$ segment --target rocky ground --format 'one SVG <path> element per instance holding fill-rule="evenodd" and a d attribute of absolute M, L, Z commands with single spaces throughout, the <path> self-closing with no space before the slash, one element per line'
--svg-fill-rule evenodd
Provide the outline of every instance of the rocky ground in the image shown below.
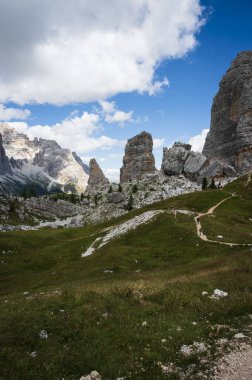
<path fill-rule="evenodd" d="M 217 364 L 216 373 L 212 379 L 219 380 L 252 380 L 252 349 L 251 345 L 244 343 L 237 347 L 234 351 L 225 355 L 221 358 Z"/>
<path fill-rule="evenodd" d="M 47 196 L 37 197 L 33 197 L 26 199 L 18 197 L 13 197 L 9 198 L 5 197 L 0 197 L 0 209 L 2 212 L 0 216 L 1 224 L 0 229 L 3 231 L 15 229 L 32 229 L 46 227 L 52 227 L 56 228 L 57 226 L 74 227 L 86 224 L 95 223 L 121 216 L 132 209 L 137 209 L 149 204 L 175 196 L 201 190 L 200 186 L 186 178 L 182 175 L 169 177 L 158 171 L 154 173 L 146 175 L 139 179 L 124 183 L 120 189 L 117 184 L 113 184 L 110 191 L 100 191 L 94 195 L 88 196 L 73 203 L 68 200 L 57 199 Z"/>

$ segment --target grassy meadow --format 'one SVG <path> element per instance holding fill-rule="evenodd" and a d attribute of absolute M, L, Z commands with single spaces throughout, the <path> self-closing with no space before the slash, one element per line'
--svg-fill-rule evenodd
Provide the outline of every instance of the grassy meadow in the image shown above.
<path fill-rule="evenodd" d="M 187 373 L 187 378 L 196 379 L 201 373 L 210 374 L 212 362 L 217 354 L 217 339 L 229 338 L 246 327 L 248 315 L 252 312 L 252 247 L 246 246 L 230 247 L 202 241 L 198 238 L 193 217 L 189 215 L 166 213 L 161 214 L 150 222 L 131 231 L 101 248 L 89 257 L 81 258 L 82 254 L 96 238 L 105 234 L 104 228 L 116 225 L 148 210 L 180 208 L 202 213 L 234 192 L 238 195 L 222 204 L 212 216 L 202 218 L 203 231 L 209 238 L 223 235 L 223 241 L 252 243 L 252 184 L 244 177 L 227 186 L 224 190 L 214 190 L 184 195 L 135 210 L 119 218 L 97 225 L 92 225 L 81 228 L 31 231 L 17 231 L 0 234 L 0 379 L 31 380 L 77 380 L 94 370 L 98 371 L 104 380 L 116 380 L 122 377 L 126 380 L 179 379 L 181 371 Z M 204 342 L 208 349 L 207 353 L 185 357 L 180 350 L 183 345 L 191 345 L 194 341 Z M 228 297 L 217 300 L 202 295 L 202 291 L 206 291 L 211 295 L 216 288 L 228 292 Z M 179 371 L 165 374 L 161 365 L 173 363 Z M 40 339 L 39 332 L 46 330 L 47 339 Z"/>

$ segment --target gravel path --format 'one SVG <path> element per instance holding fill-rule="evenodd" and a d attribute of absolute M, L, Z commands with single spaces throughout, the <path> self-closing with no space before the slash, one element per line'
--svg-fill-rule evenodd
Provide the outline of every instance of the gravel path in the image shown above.
<path fill-rule="evenodd" d="M 223 245 L 231 246 L 252 246 L 252 244 L 246 243 L 234 243 L 224 242 L 213 240 L 208 239 L 206 235 L 203 234 L 201 225 L 200 218 L 207 215 L 213 214 L 216 209 L 217 208 L 224 202 L 233 197 L 235 197 L 236 196 L 232 194 L 232 196 L 226 198 L 217 204 L 213 206 L 205 213 L 200 213 L 194 218 L 196 226 L 197 234 L 200 239 L 204 241 L 215 243 Z"/>
<path fill-rule="evenodd" d="M 224 356 L 217 364 L 216 374 L 212 379 L 219 380 L 252 380 L 252 348 L 250 345 L 243 343 L 239 348 L 239 350 L 236 350 Z"/>

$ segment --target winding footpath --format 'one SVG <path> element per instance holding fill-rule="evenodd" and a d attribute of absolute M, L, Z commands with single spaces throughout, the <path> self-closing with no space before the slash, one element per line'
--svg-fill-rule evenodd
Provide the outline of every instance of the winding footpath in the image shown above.
<path fill-rule="evenodd" d="M 252 244 L 246 243 L 235 243 L 223 242 L 215 240 L 208 239 L 206 235 L 203 234 L 200 219 L 201 218 L 204 216 L 208 215 L 213 214 L 216 209 L 223 203 L 228 200 L 236 196 L 237 195 L 233 194 L 231 196 L 226 198 L 210 208 L 206 213 L 198 213 L 196 217 L 194 217 L 195 222 L 196 226 L 197 234 L 198 236 L 201 240 L 213 243 L 230 246 L 230 247 L 235 246 L 252 246 Z"/>

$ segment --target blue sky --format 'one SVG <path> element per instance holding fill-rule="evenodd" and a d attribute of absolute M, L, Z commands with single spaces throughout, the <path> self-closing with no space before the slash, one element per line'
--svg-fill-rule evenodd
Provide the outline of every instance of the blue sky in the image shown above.
<path fill-rule="evenodd" d="M 17 0 L 4 0 L 0 14 L 5 21 L 17 20 L 16 35 L 14 30 L 9 37 L 5 26 L 5 39 L 0 40 L 0 52 L 7 59 L 0 63 L 0 119 L 33 137 L 55 138 L 61 146 L 75 150 L 87 162 L 90 157 L 96 157 L 110 179 L 116 179 L 121 165 L 125 140 L 144 130 L 150 132 L 154 139 L 156 163 L 160 167 L 163 146 L 169 146 L 175 141 L 180 140 L 186 142 L 209 127 L 212 100 L 217 91 L 220 80 L 239 51 L 252 49 L 252 2 L 248 0 L 164 0 L 158 0 L 156 9 L 151 0 L 128 0 L 126 10 L 113 0 L 107 2 L 107 9 L 101 9 L 101 0 L 90 2 L 90 6 L 80 9 L 80 0 L 73 0 L 71 12 L 76 18 L 68 19 L 68 11 L 55 15 L 50 8 L 50 2 L 45 0 L 43 9 L 31 8 L 28 0 L 21 3 L 28 9 L 20 9 Z M 58 29 L 52 33 L 51 25 L 43 19 L 48 13 Z M 115 20 L 114 14 L 123 15 L 112 28 L 110 20 Z M 197 141 L 193 140 L 197 149 L 204 139 L 204 133 Z M 27 16 L 33 21 L 30 29 L 23 26 L 27 24 Z M 90 17 L 91 9 L 94 13 L 100 8 L 101 15 Z M 176 28 L 184 31 L 181 38 L 176 37 Z M 136 68 L 131 63 L 138 58 L 138 48 L 141 52 Z M 87 44 L 82 54 L 83 39 Z M 144 33 L 150 35 L 145 40 Z M 101 39 L 105 32 L 104 43 Z M 179 20 L 178 26 L 174 20 Z"/>

